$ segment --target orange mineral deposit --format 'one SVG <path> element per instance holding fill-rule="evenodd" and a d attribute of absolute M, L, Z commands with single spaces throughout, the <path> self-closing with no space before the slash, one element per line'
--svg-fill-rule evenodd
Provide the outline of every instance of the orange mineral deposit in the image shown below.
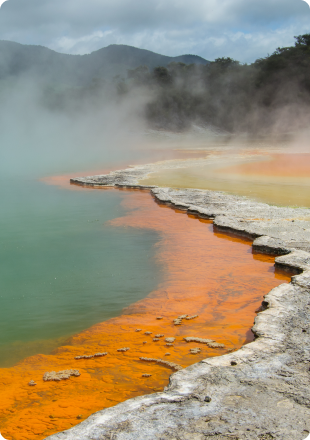
<path fill-rule="evenodd" d="M 111 222 L 116 228 L 147 228 L 157 232 L 159 236 L 155 251 L 155 264 L 163 268 L 156 292 L 145 292 L 146 298 L 126 308 L 121 316 L 100 323 L 74 336 L 50 355 L 37 355 L 25 359 L 13 367 L 0 369 L 0 430 L 5 439 L 12 440 L 27 440 L 42 439 L 49 435 L 72 427 L 96 411 L 112 406 L 129 398 L 162 390 L 175 369 L 174 365 L 185 367 L 210 356 L 217 356 L 238 348 L 243 344 L 253 339 L 250 329 L 263 296 L 276 286 L 291 279 L 289 275 L 275 272 L 273 257 L 253 254 L 250 241 L 214 231 L 211 221 L 200 220 L 156 203 L 148 192 L 123 190 L 123 203 L 127 209 L 126 215 Z M 184 337 L 214 340 L 213 345 L 198 341 L 186 342 Z M 61 380 L 43 380 L 44 373 L 52 373 L 44 378 L 67 377 Z M 141 356 L 147 359 L 160 359 L 167 362 L 140 360 Z"/>
<path fill-rule="evenodd" d="M 310 153 L 292 153 L 290 154 L 272 154 L 268 160 L 232 166 L 228 168 L 223 169 L 222 172 L 233 173 L 244 175 L 250 175 L 280 177 L 298 177 L 296 178 L 304 177 L 309 178 L 310 162 Z"/>

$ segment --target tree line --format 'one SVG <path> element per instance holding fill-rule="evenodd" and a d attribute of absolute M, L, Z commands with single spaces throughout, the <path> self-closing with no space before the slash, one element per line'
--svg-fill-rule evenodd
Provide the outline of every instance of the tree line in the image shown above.
<path fill-rule="evenodd" d="M 272 54 L 257 60 L 251 64 L 243 64 L 229 57 L 218 58 L 205 65 L 177 63 L 173 62 L 166 67 L 159 66 L 150 70 L 146 65 L 128 71 L 126 79 L 116 76 L 112 82 L 102 78 L 94 78 L 90 84 L 83 87 L 71 87 L 57 89 L 57 85 L 45 87 L 41 102 L 56 111 L 82 111 L 117 101 L 121 102 L 143 96 L 138 115 L 145 117 L 150 127 L 178 131 L 185 130 L 193 124 L 212 126 L 231 133 L 251 133 L 255 134 L 288 133 L 309 126 L 310 108 L 310 33 L 295 37 L 295 46 L 279 48 Z"/>
<path fill-rule="evenodd" d="M 279 48 L 271 55 L 257 60 L 251 64 L 243 64 L 231 58 L 218 58 L 206 65 L 172 63 L 166 67 L 158 67 L 150 71 L 145 65 L 128 71 L 128 80 L 118 83 L 119 93 L 125 94 L 134 89 L 148 90 L 152 97 L 145 107 L 145 114 L 149 123 L 155 127 L 177 130 L 186 129 L 191 123 L 213 125 L 229 132 L 249 132 L 258 133 L 274 131 L 287 132 L 307 126 L 310 107 L 310 33 L 295 37 L 295 45 L 291 47 Z"/>

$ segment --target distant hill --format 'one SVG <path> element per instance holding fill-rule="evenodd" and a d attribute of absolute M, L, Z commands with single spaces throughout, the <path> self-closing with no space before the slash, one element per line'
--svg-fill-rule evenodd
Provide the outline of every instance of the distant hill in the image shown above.
<path fill-rule="evenodd" d="M 127 69 L 133 69 L 142 65 L 147 65 L 150 69 L 160 66 L 166 66 L 172 62 L 181 62 L 187 64 L 207 64 L 210 62 L 196 55 L 183 55 L 175 57 L 170 57 L 162 55 L 146 50 L 124 45 L 111 45 L 86 55 L 69 55 L 56 52 L 43 46 L 25 45 L 9 41 L 0 41 L 0 79 L 8 78 L 10 76 L 15 76 L 28 75 L 34 77 L 43 78 L 47 81 L 54 83 L 81 86 L 88 84 L 95 78 L 101 78 L 110 79 L 117 75 L 126 77 L 127 73 Z"/>

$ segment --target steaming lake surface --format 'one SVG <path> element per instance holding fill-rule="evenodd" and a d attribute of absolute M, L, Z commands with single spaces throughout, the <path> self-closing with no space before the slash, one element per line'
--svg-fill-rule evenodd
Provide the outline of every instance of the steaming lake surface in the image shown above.
<path fill-rule="evenodd" d="M 155 231 L 121 229 L 109 226 L 106 222 L 124 214 L 125 208 L 121 208 L 121 201 L 126 195 L 117 190 L 99 191 L 86 190 L 72 191 L 44 183 L 38 178 L 66 171 L 74 176 L 79 169 L 107 168 L 119 160 L 119 153 L 114 154 L 102 148 L 101 152 L 89 150 L 83 154 L 74 155 L 65 161 L 57 159 L 58 148 L 54 157 L 46 159 L 44 152 L 32 157 L 35 162 L 30 163 L 23 145 L 12 145 L 16 155 L 16 169 L 9 160 L 5 161 L 5 153 L 12 160 L 12 151 L 2 151 L 0 190 L 1 209 L 0 218 L 0 366 L 8 366 L 29 355 L 39 353 L 48 353 L 63 342 L 70 335 L 108 318 L 119 315 L 124 307 L 146 296 L 156 286 L 159 276 L 158 269 L 153 260 L 153 245 L 158 239 Z M 122 154 L 122 159 L 134 158 L 134 153 Z M 22 171 L 20 165 L 29 161 L 29 169 Z"/>
<path fill-rule="evenodd" d="M 10 127 L 8 131 L 0 133 L 0 204 L 0 367 L 9 366 L 29 355 L 40 353 L 48 353 L 65 342 L 68 336 L 121 313 L 123 308 L 139 300 L 155 289 L 161 278 L 161 266 L 155 263 L 154 246 L 158 241 L 158 232 L 151 229 L 115 228 L 107 223 L 111 220 L 124 216 L 128 209 L 121 203 L 127 194 L 116 190 L 71 190 L 43 182 L 42 178 L 64 174 L 71 176 L 92 174 L 113 168 L 124 168 L 127 164 L 173 158 L 172 149 L 179 147 L 185 152 L 195 148 L 193 138 L 185 139 L 184 146 L 178 136 L 167 137 L 155 154 L 143 144 L 143 148 L 132 148 L 136 137 L 129 133 L 126 138 L 102 139 L 75 135 L 70 137 L 67 130 L 55 136 L 53 126 L 49 125 L 37 133 L 26 133 L 24 139 Z M 207 172 L 188 169 L 170 170 L 161 176 L 154 175 L 144 181 L 153 184 L 205 188 L 240 193 L 240 188 L 225 187 L 221 182 L 215 187 L 216 179 L 210 180 L 212 169 Z M 261 177 L 265 189 L 258 194 L 258 198 L 271 202 L 309 206 L 309 192 L 301 192 L 299 199 L 294 192 L 290 200 L 280 198 L 288 192 L 282 190 L 270 201 L 270 195 L 275 187 Z M 252 197 L 255 192 L 248 181 L 243 181 L 242 190 Z M 196 150 L 203 157 L 209 151 L 203 134 L 202 145 L 208 149 Z M 250 144 L 246 151 L 256 153 Z M 293 192 L 295 186 L 286 181 Z M 164 144 L 164 153 L 157 154 Z M 219 152 L 210 145 L 210 151 Z M 227 151 L 225 146 L 218 151 Z M 243 169 L 237 172 L 242 175 Z"/>

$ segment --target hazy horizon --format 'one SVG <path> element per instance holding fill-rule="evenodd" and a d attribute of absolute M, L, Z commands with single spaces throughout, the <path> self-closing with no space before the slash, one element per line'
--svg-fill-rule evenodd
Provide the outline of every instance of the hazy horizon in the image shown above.
<path fill-rule="evenodd" d="M 162 53 L 158 53 L 152 50 L 145 48 L 141 48 L 136 46 L 128 45 L 130 44 L 115 43 L 111 43 L 107 45 L 94 50 L 88 53 L 82 54 L 72 54 L 55 50 L 41 44 L 30 44 L 20 43 L 16 41 L 10 40 L 6 40 L 0 39 L 0 41 L 19 44 L 27 46 L 30 46 L 43 47 L 52 51 L 66 55 L 72 55 L 77 56 L 88 55 L 101 50 L 107 48 L 111 46 L 122 46 L 143 50 L 157 54 L 164 56 L 171 57 L 176 57 L 186 55 L 192 55 L 204 58 L 199 55 L 192 53 L 182 53 L 171 56 L 170 55 L 166 55 Z"/>

